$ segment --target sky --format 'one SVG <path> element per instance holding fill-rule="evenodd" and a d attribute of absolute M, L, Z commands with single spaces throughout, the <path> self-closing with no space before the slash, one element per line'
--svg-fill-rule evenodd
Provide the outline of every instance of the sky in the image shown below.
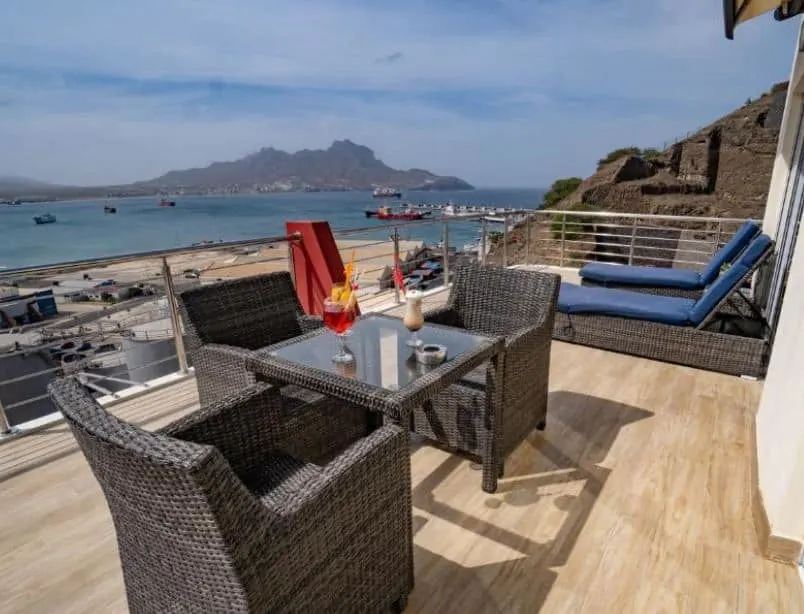
<path fill-rule="evenodd" d="M 0 11 L 0 176 L 17 175 L 55 183 L 92 186 L 150 179 L 171 170 L 235 159 L 267 146 L 288 150 L 327 148 L 335 139 L 349 139 L 373 148 L 378 157 L 395 168 L 425 168 L 439 174 L 456 175 L 478 186 L 543 187 L 559 176 L 591 174 L 598 158 L 620 146 L 656 147 L 706 124 L 789 77 L 798 19 L 778 24 L 768 15 L 738 27 L 734 41 L 724 39 L 721 0 L 375 0 L 1 0 Z"/>

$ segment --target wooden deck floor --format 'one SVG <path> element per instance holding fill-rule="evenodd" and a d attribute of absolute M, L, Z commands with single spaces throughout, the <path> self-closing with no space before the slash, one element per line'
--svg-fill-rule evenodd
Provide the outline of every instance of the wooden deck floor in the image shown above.
<path fill-rule="evenodd" d="M 413 613 L 609 613 L 780 614 L 804 612 L 804 593 L 796 570 L 761 558 L 752 519 L 753 416 L 762 384 L 560 343 L 554 344 L 548 428 L 544 434 L 535 433 L 508 460 L 506 478 L 494 496 L 480 490 L 480 472 L 467 461 L 424 445 L 413 452 L 416 587 L 407 611 Z M 112 613 L 126 610 L 112 524 L 102 494 L 64 425 L 0 446 L 0 613 Z M 114 407 L 124 417 L 153 428 L 197 406 L 194 382 L 189 380 Z"/>

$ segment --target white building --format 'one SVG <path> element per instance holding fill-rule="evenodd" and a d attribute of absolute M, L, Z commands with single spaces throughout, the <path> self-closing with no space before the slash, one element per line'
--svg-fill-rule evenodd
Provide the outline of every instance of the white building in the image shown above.
<path fill-rule="evenodd" d="M 804 20 L 794 54 L 790 82 L 764 220 L 764 231 L 777 241 L 777 254 L 773 269 L 765 280 L 767 295 L 766 316 L 775 332 L 775 341 L 756 421 L 758 480 L 760 497 L 758 529 L 768 557 L 790 563 L 802 563 L 804 554 L 804 378 L 801 373 L 804 362 L 804 241 L 798 242 L 798 234 L 804 203 Z M 728 36 L 730 18 L 739 23 L 784 5 L 781 10 L 788 10 L 783 2 L 768 0 L 740 1 L 726 2 L 726 28 Z"/>

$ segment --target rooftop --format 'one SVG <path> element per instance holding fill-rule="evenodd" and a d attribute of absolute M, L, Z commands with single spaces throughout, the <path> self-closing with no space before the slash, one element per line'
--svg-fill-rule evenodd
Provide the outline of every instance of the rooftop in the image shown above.
<path fill-rule="evenodd" d="M 506 462 L 505 477 L 494 495 L 481 491 L 479 468 L 469 461 L 418 440 L 411 446 L 416 584 L 406 612 L 676 612 L 804 612 L 804 590 L 796 568 L 769 561 L 759 537 L 769 531 L 755 522 L 754 509 L 762 509 L 758 493 L 756 417 L 762 394 L 773 387 L 760 382 L 553 341 L 550 377 L 550 397 L 546 432 L 534 431 Z M 68 427 L 53 413 L 24 424 L 26 435 L 8 439 L 0 447 L 0 518 L 0 612 L 126 612 L 126 602 L 114 527 L 103 495 Z M 603 220 L 601 234 L 570 239 L 572 226 L 564 221 L 558 229 L 543 213 L 542 233 L 510 234 L 522 250 L 501 250 L 502 263 L 560 273 L 565 281 L 578 282 L 578 254 L 601 239 L 606 252 L 627 253 L 628 262 L 669 248 L 643 245 L 636 233 L 659 222 L 674 224 L 673 263 L 699 266 L 728 235 L 723 220 L 709 221 L 707 229 L 687 230 L 685 219 Z M 102 403 L 122 418 L 153 430 L 199 407 L 194 376 L 175 373 L 177 356 L 157 355 L 145 367 L 171 361 L 164 373 L 139 378 L 140 362 L 109 379 L 121 394 L 102 397 Z M 170 331 L 166 299 L 161 295 L 120 303 L 105 310 L 97 331 L 116 325 L 141 332 Z M 360 309 L 403 315 L 392 293 L 361 287 Z M 358 258 L 359 267 L 384 266 L 394 258 L 393 243 L 370 238 L 361 247 L 377 251 Z M 79 312 L 60 326 L 73 331 L 99 314 Z M 442 290 L 426 291 L 425 310 L 442 304 L 448 294 Z M 175 276 L 194 263 L 185 257 L 169 264 Z M 123 265 L 150 277 L 152 262 Z M 10 398 L 5 409 L 16 419 L 21 402 Z M 214 262 L 210 253 L 198 253 L 196 263 Z M 544 258 L 518 258 L 536 248 Z M 344 262 L 353 250 L 340 246 Z M 217 260 L 228 253 L 215 246 Z M 273 263 L 276 247 L 265 256 Z"/>
<path fill-rule="evenodd" d="M 763 384 L 723 375 L 556 342 L 553 343 L 547 431 L 533 434 L 509 459 L 499 490 L 492 496 L 479 489 L 480 474 L 469 461 L 425 444 L 412 448 L 416 583 L 407 612 L 661 612 L 796 613 L 804 611 L 804 592 L 796 569 L 763 559 L 753 519 L 755 471 L 754 417 Z M 125 611 L 126 605 L 114 530 L 103 495 L 66 425 L 60 424 L 0 446 L 0 518 L 0 610 L 9 613 Z M 114 405 L 113 413 L 151 429 L 171 421 L 197 407 L 195 380 L 191 378 Z"/>

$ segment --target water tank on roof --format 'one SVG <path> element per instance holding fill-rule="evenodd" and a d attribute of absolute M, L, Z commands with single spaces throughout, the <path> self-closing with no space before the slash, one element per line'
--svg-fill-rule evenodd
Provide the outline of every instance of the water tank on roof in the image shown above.
<path fill-rule="evenodd" d="M 172 338 L 150 341 L 141 341 L 134 338 L 125 338 L 122 343 L 130 380 L 141 383 L 178 371 L 179 367 L 177 358 L 175 354 L 175 344 Z"/>

